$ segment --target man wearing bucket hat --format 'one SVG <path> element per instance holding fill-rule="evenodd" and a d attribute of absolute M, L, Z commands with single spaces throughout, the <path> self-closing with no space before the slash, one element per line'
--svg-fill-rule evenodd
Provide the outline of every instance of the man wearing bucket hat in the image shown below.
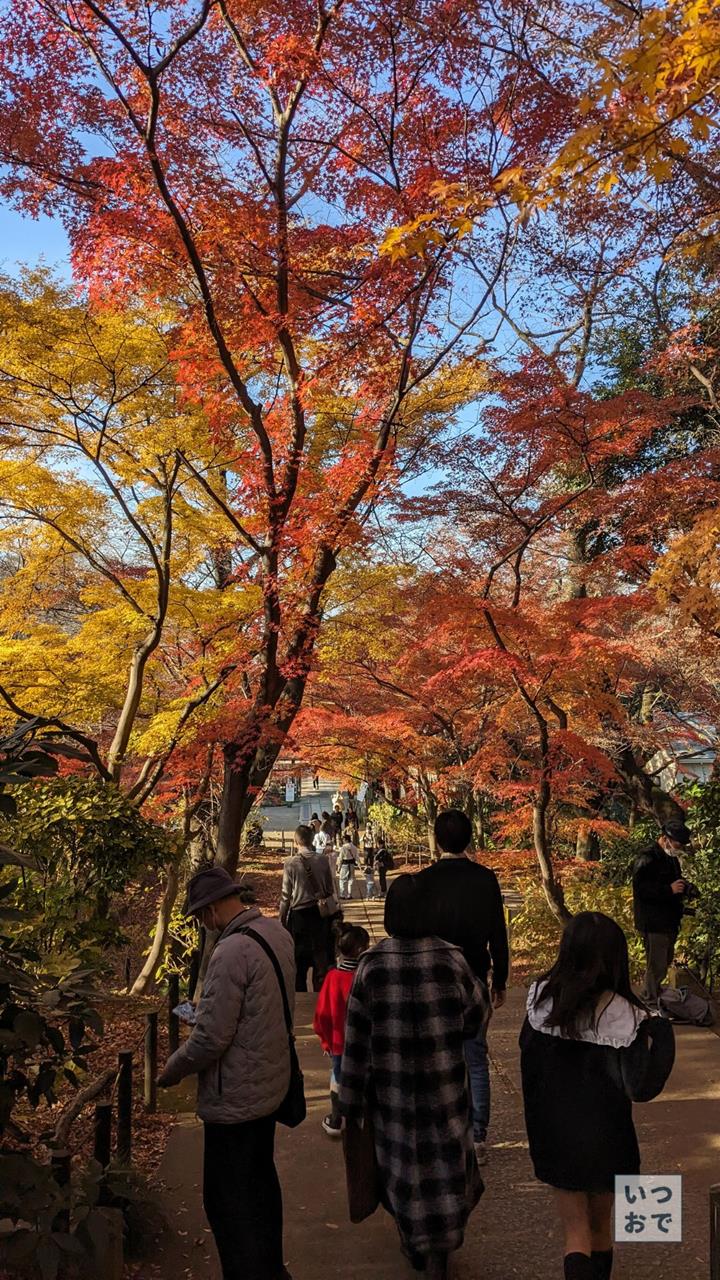
<path fill-rule="evenodd" d="M 205 1210 L 221 1258 L 223 1280 L 289 1280 L 283 1261 L 281 1189 L 274 1163 L 275 1113 L 287 1094 L 290 1078 L 288 1035 L 278 974 L 263 946 L 244 930 L 249 929 L 261 936 L 278 961 L 291 1011 L 294 1003 L 295 971 L 292 938 L 277 920 L 263 916 L 258 908 L 245 909 L 239 896 L 240 887 L 222 867 L 212 867 L 197 873 L 189 882 L 185 912 L 218 936 L 209 964 L 192 1034 L 168 1061 L 157 1083 L 162 1087 L 172 1086 L 188 1075 L 198 1074 L 198 1113 L 205 1130 L 203 1197 Z"/>
<path fill-rule="evenodd" d="M 633 883 L 634 915 L 636 927 L 643 938 L 646 955 L 646 970 L 644 998 L 654 1006 L 658 1005 L 661 989 L 673 960 L 676 942 L 687 899 L 696 891 L 682 873 L 679 857 L 691 843 L 692 834 L 682 820 L 674 819 L 663 824 L 658 841 L 639 855 L 634 868 Z"/>

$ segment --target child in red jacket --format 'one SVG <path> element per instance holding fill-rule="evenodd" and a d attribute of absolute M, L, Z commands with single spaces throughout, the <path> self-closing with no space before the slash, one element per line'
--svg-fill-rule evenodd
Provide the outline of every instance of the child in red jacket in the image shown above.
<path fill-rule="evenodd" d="M 338 1106 L 338 1096 L 348 1000 L 356 968 L 360 957 L 370 946 L 369 933 L 360 926 L 341 924 L 337 932 L 337 967 L 329 970 L 318 996 L 313 1025 L 315 1032 L 319 1036 L 324 1052 L 331 1057 L 330 1095 L 331 1111 L 322 1121 L 322 1127 L 329 1136 L 336 1137 L 341 1136 L 342 1122 Z"/>

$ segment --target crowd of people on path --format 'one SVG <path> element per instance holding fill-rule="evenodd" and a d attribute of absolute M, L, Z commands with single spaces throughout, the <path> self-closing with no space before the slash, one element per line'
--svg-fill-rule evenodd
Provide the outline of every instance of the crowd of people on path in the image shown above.
<path fill-rule="evenodd" d="M 450 1256 L 462 1245 L 468 1218 L 483 1193 L 491 1099 L 487 1041 L 489 1020 L 504 1005 L 508 978 L 508 945 L 501 890 L 494 872 L 471 857 L 472 827 L 464 813 L 451 809 L 438 816 L 434 830 L 441 858 L 420 872 L 396 876 L 387 890 L 384 918 L 387 937 L 373 946 L 365 928 L 343 922 L 331 857 L 360 843 L 347 838 L 331 815 L 295 832 L 296 853 L 285 863 L 278 920 L 240 902 L 239 887 L 221 867 L 200 871 L 189 883 L 186 911 L 219 936 L 211 957 L 192 1034 L 168 1062 L 158 1082 L 167 1087 L 198 1073 L 198 1114 L 205 1127 L 203 1199 L 226 1280 L 289 1280 L 282 1249 L 282 1201 L 273 1155 L 276 1122 L 286 1122 L 290 1093 L 297 1100 L 298 1077 L 289 1029 L 296 991 L 306 991 L 310 968 L 318 997 L 313 1025 L 330 1060 L 330 1109 L 322 1125 L 329 1137 L 344 1135 L 351 1217 L 357 1222 L 381 1203 L 396 1222 L 401 1248 L 413 1268 L 433 1280 L 445 1278 Z M 531 984 L 519 1043 L 525 1119 L 535 1177 L 552 1187 L 564 1235 L 564 1280 L 609 1280 L 613 1266 L 611 1222 L 615 1174 L 638 1174 L 640 1155 L 633 1119 L 633 1103 L 658 1096 L 675 1060 L 673 1026 L 657 1007 L 684 907 L 693 890 L 678 860 L 691 837 L 684 824 L 670 823 L 636 865 L 633 885 L 637 926 L 643 934 L 648 961 L 643 998 L 632 990 L 626 936 L 614 920 L 594 910 L 575 915 L 563 931 L 556 962 Z"/>

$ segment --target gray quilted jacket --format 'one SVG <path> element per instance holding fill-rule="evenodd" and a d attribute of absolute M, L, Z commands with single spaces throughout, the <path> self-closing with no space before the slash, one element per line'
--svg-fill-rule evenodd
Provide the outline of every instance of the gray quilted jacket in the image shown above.
<path fill-rule="evenodd" d="M 257 907 L 241 912 L 221 934 L 211 956 L 193 1030 L 183 1045 L 170 1057 L 167 1066 L 168 1083 L 174 1084 L 194 1072 L 199 1074 L 197 1112 L 202 1121 L 224 1124 L 240 1123 L 272 1114 L 284 1099 L 289 1085 L 289 1051 L 282 1001 L 275 970 L 259 943 L 238 931 L 248 925 L 264 937 L 277 956 L 284 976 L 291 1013 L 294 1007 L 295 964 L 293 940 L 277 919 L 265 918 Z"/>

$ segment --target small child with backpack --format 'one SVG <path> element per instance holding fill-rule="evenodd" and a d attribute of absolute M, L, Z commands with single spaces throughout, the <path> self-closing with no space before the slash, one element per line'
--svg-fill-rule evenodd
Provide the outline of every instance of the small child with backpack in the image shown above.
<path fill-rule="evenodd" d="M 342 1121 L 338 1105 L 338 1093 L 340 1081 L 340 1070 L 345 1037 L 345 1026 L 349 994 L 360 957 L 371 946 L 368 932 L 360 926 L 341 923 L 336 929 L 337 967 L 329 970 L 318 996 L 313 1024 L 313 1028 L 320 1039 L 323 1050 L 332 1060 L 330 1080 L 330 1113 L 324 1117 L 321 1126 L 330 1137 L 340 1137 L 342 1130 Z"/>

